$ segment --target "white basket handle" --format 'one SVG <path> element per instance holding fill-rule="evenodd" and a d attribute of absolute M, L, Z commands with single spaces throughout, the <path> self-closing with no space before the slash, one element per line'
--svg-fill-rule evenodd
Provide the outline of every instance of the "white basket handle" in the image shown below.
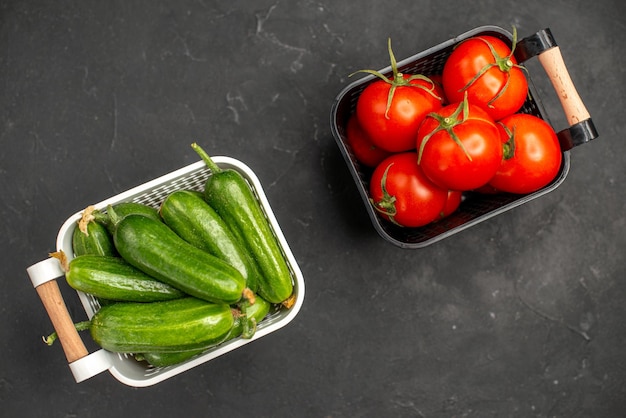
<path fill-rule="evenodd" d="M 56 279 L 64 274 L 57 259 L 51 258 L 39 262 L 27 268 L 29 276 L 48 314 L 76 381 L 80 382 L 110 368 L 112 364 L 109 353 L 104 350 L 99 350 L 90 355 L 75 327 L 71 317 L 68 311 Z"/>
<path fill-rule="evenodd" d="M 77 383 L 79 383 L 92 377 L 102 372 L 109 370 L 112 366 L 112 359 L 113 353 L 104 349 L 100 349 L 69 364 L 72 373 Z"/>

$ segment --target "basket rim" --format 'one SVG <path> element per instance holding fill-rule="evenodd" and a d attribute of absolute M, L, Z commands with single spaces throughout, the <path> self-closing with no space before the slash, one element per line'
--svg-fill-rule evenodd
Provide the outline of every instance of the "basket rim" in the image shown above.
<path fill-rule="evenodd" d="M 252 187 L 266 215 L 291 271 L 294 284 L 295 303 L 290 309 L 281 311 L 277 316 L 261 322 L 254 336 L 249 339 L 237 338 L 211 349 L 200 355 L 180 364 L 162 368 L 142 367 L 143 374 L 137 371 L 140 364 L 130 355 L 119 353 L 109 353 L 110 365 L 109 372 L 119 381 L 129 386 L 138 387 L 147 387 L 163 381 L 218 357 L 274 332 L 285 326 L 292 321 L 302 308 L 305 292 L 305 288 L 303 275 L 272 210 L 259 179 L 249 166 L 234 158 L 225 156 L 216 156 L 211 159 L 223 169 L 233 169 L 242 174 Z M 129 189 L 95 204 L 95 208 L 102 209 L 108 205 L 132 200 L 168 183 L 202 173 L 210 172 L 203 161 L 198 161 Z M 74 257 L 71 248 L 71 235 L 82 214 L 82 210 L 68 217 L 59 230 L 56 242 L 57 250 L 63 250 L 70 259 Z M 89 319 L 95 313 L 90 296 L 80 291 L 76 291 Z M 130 370 L 129 362 L 134 362 L 134 370 Z"/>
<path fill-rule="evenodd" d="M 369 201 L 369 193 L 360 177 L 358 168 L 349 154 L 348 150 L 338 126 L 339 112 L 344 101 L 351 92 L 376 79 L 373 74 L 367 74 L 342 88 L 331 104 L 330 119 L 331 131 L 356 185 L 373 227 L 382 238 L 396 246 L 408 249 L 420 249 L 465 230 L 479 223 L 503 213 L 546 194 L 554 190 L 563 183 L 569 172 L 571 162 L 569 150 L 562 151 L 562 164 L 558 176 L 550 184 L 539 190 L 526 195 L 521 195 L 514 200 L 496 209 L 492 210 L 436 235 L 418 242 L 407 242 L 387 232 L 383 225 L 384 220 L 376 213 Z M 497 33 L 512 40 L 512 33 L 496 25 L 484 25 L 466 31 L 455 37 L 412 55 L 397 62 L 398 68 L 410 65 L 423 58 L 430 56 L 464 40 L 480 34 Z M 529 89 L 533 102 L 542 118 L 552 125 L 529 75 Z M 391 73 L 391 65 L 379 70 L 382 74 Z"/>

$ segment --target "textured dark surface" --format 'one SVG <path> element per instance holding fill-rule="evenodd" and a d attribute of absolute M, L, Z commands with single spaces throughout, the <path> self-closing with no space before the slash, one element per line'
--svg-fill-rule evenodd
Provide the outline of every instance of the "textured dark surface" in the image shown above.
<path fill-rule="evenodd" d="M 620 417 L 626 415 L 626 307 L 626 233 L 624 85 L 625 6 L 621 1 L 477 1 L 461 3 L 430 1 L 207 1 L 57 2 L 0 0 L 0 159 L 2 262 L 0 349 L 0 408 L 2 416 L 108 417 L 112 416 L 513 417 Z M 228 155 L 246 162 L 258 175 L 307 283 L 305 303 L 297 318 L 286 327 L 243 348 L 150 388 L 125 387 L 106 372 L 76 385 L 59 344 L 48 348 L 40 340 L 52 327 L 24 269 L 53 251 L 57 232 L 67 217 L 84 207 L 199 159 L 188 145 L 196 140 L 211 154 Z M 387 66 L 386 38 L 392 37 L 397 58 L 407 57 L 475 27 L 488 24 L 509 29 L 514 23 L 522 37 L 549 26 L 561 48 L 572 77 L 600 132 L 600 139 L 571 151 L 572 168 L 565 182 L 552 193 L 422 250 L 402 250 L 384 241 L 374 231 L 329 129 L 330 104 L 355 70 Z M 560 109 L 549 88 L 541 86 L 542 100 L 558 129 Z M 71 312 L 78 321 L 85 315 L 77 298 L 71 292 L 66 298 Z"/>

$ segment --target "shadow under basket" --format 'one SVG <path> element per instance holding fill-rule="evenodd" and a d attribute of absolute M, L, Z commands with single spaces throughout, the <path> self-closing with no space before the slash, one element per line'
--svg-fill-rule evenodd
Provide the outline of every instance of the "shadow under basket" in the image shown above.
<path fill-rule="evenodd" d="M 346 125 L 350 116 L 354 113 L 359 95 L 369 84 L 380 79 L 373 75 L 368 75 L 350 84 L 339 93 L 331 107 L 331 131 L 351 173 L 375 229 L 386 241 L 403 248 L 415 249 L 427 246 L 527 202 L 553 191 L 565 180 L 570 168 L 570 149 L 599 137 L 595 127 L 570 78 L 555 40 L 549 29 L 544 29 L 517 42 L 514 53 L 520 65 L 534 57 L 538 59 L 556 92 L 562 92 L 558 96 L 570 127 L 557 133 L 563 156 L 559 173 L 551 183 L 536 192 L 524 195 L 501 193 L 496 194 L 464 193 L 464 198 L 458 210 L 448 217 L 429 225 L 417 228 L 400 227 L 384 219 L 378 214 L 369 201 L 369 182 L 373 169 L 360 164 L 356 159 L 346 140 Z M 447 59 L 456 45 L 471 37 L 487 35 L 497 37 L 512 47 L 512 34 L 498 26 L 481 26 L 397 63 L 398 71 L 407 74 L 440 75 Z M 528 98 L 519 112 L 535 115 L 551 124 L 538 96 L 529 74 L 527 74 L 529 89 Z M 390 65 L 379 72 L 388 77 L 393 71 Z"/>

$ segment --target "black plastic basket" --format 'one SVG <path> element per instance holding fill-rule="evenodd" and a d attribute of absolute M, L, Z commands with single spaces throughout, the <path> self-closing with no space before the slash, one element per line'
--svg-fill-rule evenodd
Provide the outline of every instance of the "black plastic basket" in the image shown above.
<path fill-rule="evenodd" d="M 421 248 L 466 229 L 478 223 L 553 191 L 565 180 L 570 168 L 569 149 L 598 137 L 595 127 L 572 83 L 562 59 L 560 51 L 549 29 L 545 29 L 519 41 L 513 53 L 520 64 L 534 57 L 538 58 L 559 97 L 568 122 L 569 127 L 557 133 L 563 154 L 562 165 L 556 178 L 547 186 L 531 194 L 521 195 L 505 193 L 492 194 L 466 193 L 458 210 L 447 218 L 420 228 L 400 227 L 380 217 L 369 202 L 369 180 L 373 169 L 362 165 L 357 161 L 346 141 L 346 123 L 355 109 L 357 99 L 365 87 L 379 78 L 368 75 L 350 84 L 339 93 L 331 107 L 331 129 L 338 146 L 344 157 L 375 228 L 380 235 L 391 243 L 404 248 Z M 481 26 L 397 63 L 399 72 L 409 74 L 440 75 L 446 60 L 456 45 L 468 38 L 487 35 L 499 38 L 511 46 L 513 41 L 511 33 L 497 26 Z M 531 114 L 550 122 L 528 73 L 529 95 L 520 112 Z M 386 76 L 392 74 L 391 66 L 379 71 Z"/>

